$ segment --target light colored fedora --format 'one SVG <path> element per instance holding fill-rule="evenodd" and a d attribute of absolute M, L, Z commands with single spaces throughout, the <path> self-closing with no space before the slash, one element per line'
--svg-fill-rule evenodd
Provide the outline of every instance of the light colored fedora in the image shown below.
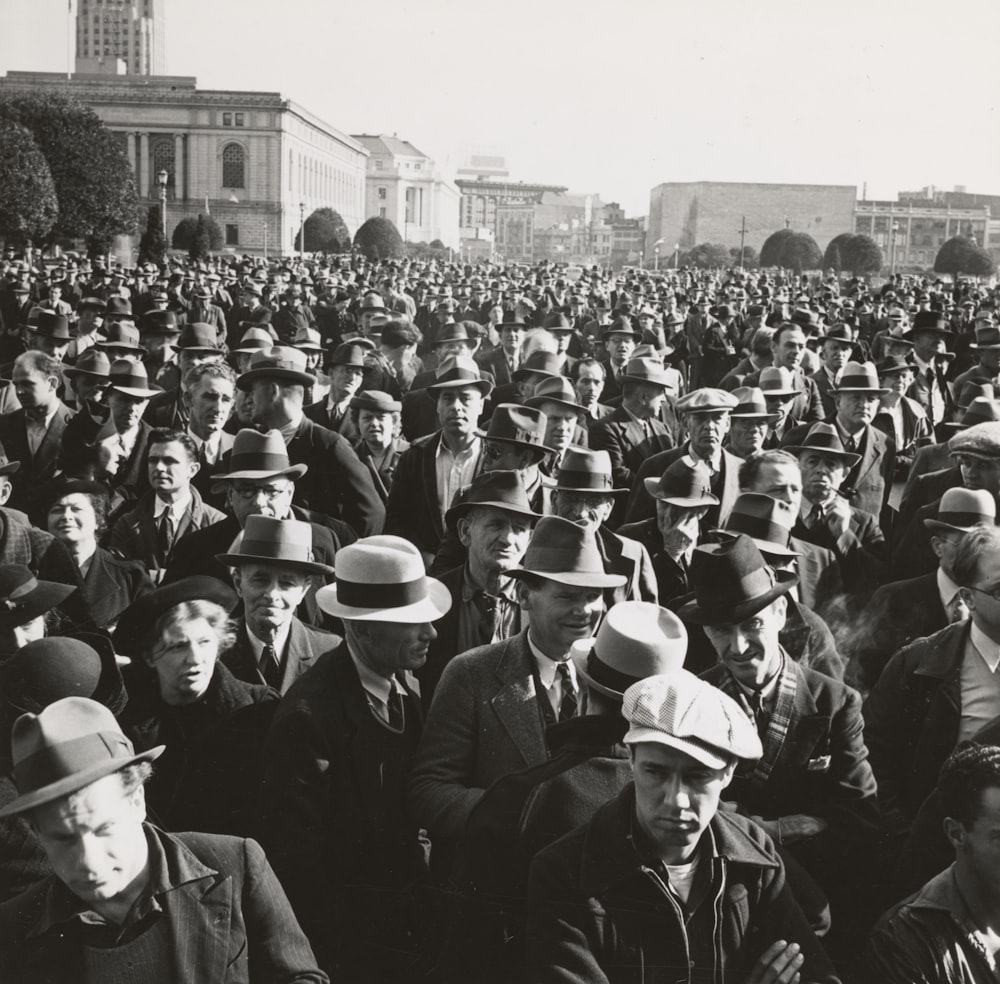
<path fill-rule="evenodd" d="M 262 433 L 245 427 L 237 433 L 228 460 L 228 472 L 211 475 L 213 481 L 223 481 L 241 479 L 249 480 L 286 477 L 296 480 L 302 477 L 308 470 L 307 464 L 290 464 L 284 440 L 278 430 L 272 430 Z"/>

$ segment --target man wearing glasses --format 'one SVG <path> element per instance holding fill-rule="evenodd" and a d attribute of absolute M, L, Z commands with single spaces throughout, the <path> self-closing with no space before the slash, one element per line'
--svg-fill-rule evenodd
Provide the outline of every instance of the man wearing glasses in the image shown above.
<path fill-rule="evenodd" d="M 885 829 L 901 843 L 909 832 L 918 809 L 934 787 L 941 766 L 959 743 L 975 737 L 985 725 L 1000 717 L 1000 689 L 997 672 L 1000 667 L 1000 527 L 981 524 L 963 535 L 952 558 L 952 572 L 970 616 L 900 650 L 888 663 L 864 705 L 865 738 L 876 779 Z"/>

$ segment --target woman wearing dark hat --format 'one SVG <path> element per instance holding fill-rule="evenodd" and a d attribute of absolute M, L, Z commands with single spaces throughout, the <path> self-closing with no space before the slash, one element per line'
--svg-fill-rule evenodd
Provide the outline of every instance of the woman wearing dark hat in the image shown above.
<path fill-rule="evenodd" d="M 274 709 L 277 693 L 268 687 L 237 680 L 219 658 L 234 643 L 237 631 L 228 616 L 237 599 L 231 588 L 214 578 L 188 577 L 141 597 L 123 613 L 113 637 L 116 650 L 133 662 L 123 671 L 130 704 L 121 718 L 122 728 L 138 750 L 167 745 L 146 790 L 150 811 L 166 829 L 241 834 L 249 830 L 248 814 L 257 790 L 259 760 L 264 736 Z"/>
<path fill-rule="evenodd" d="M 388 499 L 399 457 L 410 445 L 401 437 L 401 402 L 392 399 L 390 394 L 376 390 L 364 390 L 350 400 L 349 410 L 355 430 L 360 435 L 354 446 L 359 458 L 370 470 L 376 490 L 385 503 Z"/>
<path fill-rule="evenodd" d="M 64 616 L 60 613 L 50 615 L 70 597 L 76 589 L 74 585 L 38 579 L 28 567 L 21 564 L 0 564 L 0 660 L 6 654 L 16 653 L 30 642 L 40 639 L 46 635 L 48 624 L 54 625 Z M 83 604 L 70 608 L 75 613 L 86 613 Z"/>
<path fill-rule="evenodd" d="M 110 506 L 108 488 L 97 482 L 64 478 L 51 483 L 44 496 L 47 530 L 64 544 L 80 571 L 83 582 L 82 591 L 95 627 L 111 632 L 119 615 L 137 598 L 153 590 L 153 584 L 141 562 L 115 556 L 97 544 L 107 529 Z"/>

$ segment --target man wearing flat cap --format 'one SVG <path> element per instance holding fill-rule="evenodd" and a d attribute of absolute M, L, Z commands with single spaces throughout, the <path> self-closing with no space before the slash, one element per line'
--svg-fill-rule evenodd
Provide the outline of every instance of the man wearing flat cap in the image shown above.
<path fill-rule="evenodd" d="M 13 984 L 52 980 L 90 982 L 193 979 L 225 982 L 282 980 L 318 984 L 326 981 L 260 846 L 254 840 L 198 833 L 168 834 L 146 822 L 144 787 L 163 745 L 136 754 L 109 709 L 86 697 L 67 697 L 16 720 L 11 740 L 14 775 L 20 796 L 0 809 L 0 816 L 24 815 L 33 826 L 53 871 L 46 879 L 0 906 L 0 976 Z"/>
<path fill-rule="evenodd" d="M 646 978 L 716 979 L 724 973 L 734 980 L 836 982 L 838 978 L 785 883 L 783 865 L 770 838 L 750 820 L 719 808 L 738 765 L 756 762 L 762 750 L 752 723 L 733 699 L 682 669 L 636 682 L 625 691 L 623 713 L 629 726 L 623 741 L 629 748 L 633 780 L 586 824 L 538 854 L 531 865 L 527 917 L 530 979 L 545 984 L 567 981 L 606 981 L 612 984 Z"/>
<path fill-rule="evenodd" d="M 281 703 L 265 746 L 261 828 L 263 842 L 322 967 L 336 979 L 347 981 L 406 981 L 419 979 L 420 948 L 431 938 L 427 902 L 419 894 L 427 874 L 424 838 L 405 810 L 404 789 L 423 722 L 411 675 L 423 665 L 436 634 L 434 623 L 448 612 L 453 602 L 441 582 L 425 576 L 420 551 L 402 538 L 384 535 L 362 539 L 338 554 L 335 584 L 322 588 L 317 599 L 324 610 L 344 623 L 345 639 L 293 685 Z"/>

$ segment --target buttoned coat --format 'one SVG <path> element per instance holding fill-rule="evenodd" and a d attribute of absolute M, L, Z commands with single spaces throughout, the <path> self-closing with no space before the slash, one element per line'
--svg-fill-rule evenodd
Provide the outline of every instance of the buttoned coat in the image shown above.
<path fill-rule="evenodd" d="M 342 640 L 340 636 L 304 624 L 300 619 L 293 615 L 287 640 L 282 678 L 277 688 L 283 695 L 297 679 L 315 664 L 319 657 L 340 645 Z M 249 640 L 245 619 L 241 619 L 237 630 L 235 643 L 222 657 L 222 661 L 237 679 L 254 684 L 261 684 L 265 682 Z"/>
<path fill-rule="evenodd" d="M 631 487 L 642 465 L 651 455 L 674 448 L 675 442 L 667 426 L 655 418 L 648 421 L 651 434 L 647 436 L 643 422 L 637 421 L 622 407 L 618 407 L 610 415 L 589 427 L 589 445 L 594 450 L 606 450 L 611 458 L 612 474 L 615 487 L 624 488 Z"/>
<path fill-rule="evenodd" d="M 955 468 L 950 458 L 947 443 L 936 443 L 922 446 L 916 450 L 913 461 L 910 466 L 901 496 L 899 512 L 901 521 L 905 515 L 912 516 L 912 509 L 908 507 L 908 502 L 912 496 L 918 480 L 929 473 Z"/>
<path fill-rule="evenodd" d="M 26 410 L 19 409 L 0 416 L 0 440 L 9 460 L 21 462 L 20 468 L 8 478 L 14 487 L 7 505 L 31 513 L 36 494 L 43 485 L 54 477 L 63 434 L 74 412 L 60 401 L 43 438 L 33 455 L 29 448 L 26 426 Z"/>

